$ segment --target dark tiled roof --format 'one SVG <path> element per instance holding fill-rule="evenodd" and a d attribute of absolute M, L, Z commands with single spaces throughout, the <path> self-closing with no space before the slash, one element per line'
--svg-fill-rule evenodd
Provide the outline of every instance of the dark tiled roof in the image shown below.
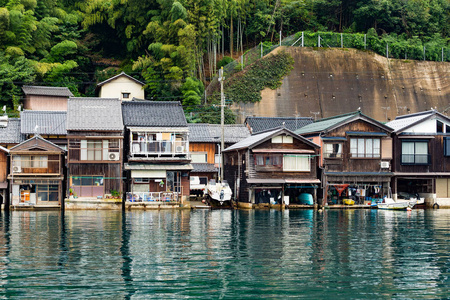
<path fill-rule="evenodd" d="M 21 133 L 21 124 L 20 119 L 16 118 L 9 118 L 7 127 L 0 127 L 0 143 L 5 144 L 16 144 L 20 143 L 24 140 L 24 136 Z"/>
<path fill-rule="evenodd" d="M 279 127 L 284 125 L 288 130 L 294 131 L 306 125 L 313 123 L 312 118 L 308 117 L 297 117 L 299 118 L 293 117 L 247 117 L 244 123 L 248 125 L 251 129 L 253 134 L 264 131 Z"/>
<path fill-rule="evenodd" d="M 130 76 L 123 72 L 121 72 L 121 73 L 106 80 L 98 84 L 97 83 L 97 87 L 99 87 L 113 80 L 122 76 L 124 76 L 134 81 L 139 84 L 144 85 L 145 85 L 144 83 Z"/>
<path fill-rule="evenodd" d="M 32 134 L 36 133 L 43 135 L 66 135 L 67 133 L 66 125 L 67 117 L 67 111 L 37 111 L 28 110 L 21 112 L 21 134 Z"/>
<path fill-rule="evenodd" d="M 201 173 L 199 172 L 210 173 L 216 173 L 218 172 L 218 168 L 215 167 L 214 164 L 202 163 L 192 163 L 193 168 L 195 168 L 190 172 L 196 172 Z"/>
<path fill-rule="evenodd" d="M 73 98 L 69 98 L 68 102 L 67 121 L 67 131 L 90 131 L 94 130 L 99 131 L 122 131 L 124 127 L 122 119 L 121 102 L 118 98 L 79 98 L 75 97 Z"/>
<path fill-rule="evenodd" d="M 26 96 L 27 95 L 39 95 L 48 96 L 67 97 L 73 97 L 73 95 L 71 91 L 66 87 L 59 87 L 39 86 L 23 86 L 22 89 Z"/>
<path fill-rule="evenodd" d="M 182 106 L 179 101 L 151 101 L 134 99 L 131 101 L 123 102 L 122 107 L 123 121 L 125 126 L 148 127 L 187 127 L 187 123 Z"/>
<path fill-rule="evenodd" d="M 205 124 L 188 124 L 189 130 L 190 131 L 189 140 L 191 142 L 215 142 L 220 141 L 221 133 L 221 126 L 217 124 Z M 242 124 L 235 124 L 231 125 L 224 125 L 224 143 L 235 143 L 240 141 L 250 136 L 250 132 L 246 126 Z"/>

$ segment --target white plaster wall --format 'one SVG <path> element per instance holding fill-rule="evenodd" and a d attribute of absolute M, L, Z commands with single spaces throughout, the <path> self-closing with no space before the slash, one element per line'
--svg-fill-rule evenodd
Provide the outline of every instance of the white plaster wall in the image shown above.
<path fill-rule="evenodd" d="M 450 123 L 440 118 L 434 119 L 427 120 L 408 129 L 403 132 L 416 133 L 436 133 L 436 120 L 438 120 L 445 124 L 445 125 L 450 126 Z"/>
<path fill-rule="evenodd" d="M 121 76 L 103 85 L 100 90 L 99 97 L 102 98 L 118 98 L 125 101 L 133 100 L 133 97 L 140 99 L 145 99 L 144 91 L 142 85 L 130 79 L 125 76 Z M 129 99 L 122 99 L 122 92 L 126 92 L 125 91 L 130 93 Z"/>

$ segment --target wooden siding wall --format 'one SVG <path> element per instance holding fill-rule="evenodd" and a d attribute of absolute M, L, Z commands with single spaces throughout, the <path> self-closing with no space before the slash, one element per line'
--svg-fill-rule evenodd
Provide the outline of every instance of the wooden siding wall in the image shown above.
<path fill-rule="evenodd" d="M 318 158 L 319 150 L 294 138 L 293 143 L 273 143 L 269 140 L 254 148 L 255 149 L 292 149 L 311 150 L 316 151 L 312 154 L 307 155 L 311 155 L 310 166 L 310 172 L 285 172 L 281 169 L 282 170 L 274 170 L 269 172 L 265 171 L 257 171 L 255 164 L 255 154 L 265 154 L 263 153 L 251 153 L 249 159 L 251 160 L 248 162 L 249 174 L 249 178 L 266 178 L 270 179 L 281 178 L 294 178 L 298 179 L 305 178 L 317 178 L 317 170 Z M 284 154 L 280 153 L 282 155 Z"/>
<path fill-rule="evenodd" d="M 111 190 L 122 191 L 122 172 L 121 163 L 97 164 L 93 163 L 87 164 L 83 164 L 71 163 L 68 167 L 69 176 L 102 176 L 109 179 L 104 179 L 104 193 L 109 194 Z"/>
<path fill-rule="evenodd" d="M 207 163 L 214 164 L 214 159 L 217 147 L 218 146 L 214 143 L 196 143 L 193 142 L 189 143 L 189 149 L 190 153 L 201 152 L 207 153 Z"/>
<path fill-rule="evenodd" d="M 7 177 L 8 170 L 7 169 L 7 155 L 5 152 L 1 151 L 0 152 L 0 182 L 5 182 Z"/>
<path fill-rule="evenodd" d="M 394 171 L 399 172 L 421 173 L 428 172 L 450 172 L 450 157 L 444 156 L 444 135 L 435 135 L 434 138 L 428 139 L 422 139 L 424 140 L 428 140 L 428 152 L 431 157 L 431 165 L 401 165 L 402 143 L 405 139 L 399 139 L 397 135 L 393 137 L 395 153 L 393 161 Z M 411 140 L 423 140 L 421 139 L 408 139 Z"/>
<path fill-rule="evenodd" d="M 347 136 L 346 132 L 350 131 L 357 132 L 383 132 L 389 135 L 389 133 L 383 129 L 361 120 L 358 120 L 342 126 L 334 130 L 327 133 L 325 137 L 345 137 L 348 139 L 342 143 L 342 158 L 323 158 L 325 167 L 327 171 L 336 172 L 380 172 L 381 170 L 380 162 L 382 161 L 383 153 L 383 149 L 386 149 L 390 147 L 383 148 L 384 140 L 389 140 L 391 137 L 375 137 L 365 136 L 365 138 L 380 138 L 381 143 L 380 145 L 381 149 L 380 158 L 351 158 L 350 151 L 350 138 L 358 138 L 358 136 Z M 389 155 L 385 156 L 389 158 Z"/>
<path fill-rule="evenodd" d="M 68 97 L 57 97 L 43 96 L 31 95 L 27 95 L 24 102 L 24 109 L 36 110 L 49 111 L 67 111 L 67 105 Z"/>

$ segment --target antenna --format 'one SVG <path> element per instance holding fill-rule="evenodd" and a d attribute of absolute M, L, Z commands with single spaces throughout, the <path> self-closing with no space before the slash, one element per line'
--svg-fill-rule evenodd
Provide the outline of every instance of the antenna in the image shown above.
<path fill-rule="evenodd" d="M 310 111 L 310 113 L 314 115 L 314 121 L 316 121 L 316 116 L 320 114 L 320 112 L 316 112 Z"/>

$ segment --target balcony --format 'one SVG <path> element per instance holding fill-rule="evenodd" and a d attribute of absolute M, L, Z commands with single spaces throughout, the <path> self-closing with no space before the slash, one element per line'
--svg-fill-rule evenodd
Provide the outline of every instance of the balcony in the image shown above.
<path fill-rule="evenodd" d="M 162 156 L 177 156 L 186 155 L 188 152 L 188 142 L 184 141 L 142 141 L 138 142 L 136 141 L 132 141 L 130 146 L 131 152 L 131 156 L 134 157 Z"/>
<path fill-rule="evenodd" d="M 174 192 L 136 192 L 132 193 L 127 191 L 126 196 L 126 202 L 128 203 L 139 202 L 145 202 L 151 204 L 161 204 L 169 202 L 180 202 L 181 198 L 181 197 L 180 193 Z"/>

